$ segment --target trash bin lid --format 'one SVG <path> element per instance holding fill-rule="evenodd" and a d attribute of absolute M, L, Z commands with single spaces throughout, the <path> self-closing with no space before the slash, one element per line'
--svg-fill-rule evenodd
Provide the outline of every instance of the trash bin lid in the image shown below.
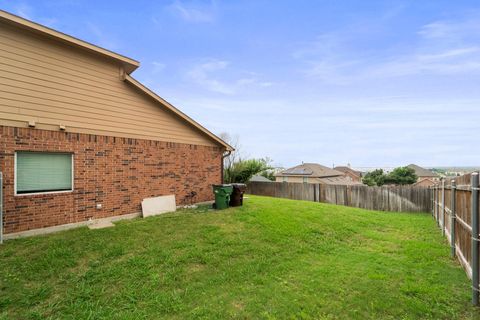
<path fill-rule="evenodd" d="M 214 192 L 221 191 L 228 193 L 231 193 L 233 190 L 233 186 L 229 184 L 220 184 L 216 185 L 213 185 L 213 188 Z"/>
<path fill-rule="evenodd" d="M 240 183 L 233 183 L 232 186 L 233 188 L 241 191 L 245 191 L 247 187 L 246 184 Z"/>

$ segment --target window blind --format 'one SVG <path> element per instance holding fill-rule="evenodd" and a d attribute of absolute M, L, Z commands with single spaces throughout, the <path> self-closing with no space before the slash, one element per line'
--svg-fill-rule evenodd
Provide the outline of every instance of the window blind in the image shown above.
<path fill-rule="evenodd" d="M 72 190 L 72 154 L 62 153 L 27 152 L 17 152 L 16 173 L 16 185 L 17 193 L 29 193 L 40 192 L 57 191 Z"/>

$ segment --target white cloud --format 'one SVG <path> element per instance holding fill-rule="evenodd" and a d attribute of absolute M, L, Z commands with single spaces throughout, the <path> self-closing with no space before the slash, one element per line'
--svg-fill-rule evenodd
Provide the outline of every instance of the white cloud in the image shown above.
<path fill-rule="evenodd" d="M 321 34 L 313 41 L 300 44 L 298 48 L 294 51 L 292 55 L 294 59 L 304 62 L 308 66 L 300 71 L 305 75 L 314 78 L 325 83 L 340 85 L 345 85 L 351 82 L 353 73 L 352 71 L 361 61 L 360 57 L 350 55 L 348 44 L 352 35 L 348 32 L 342 32 L 338 31 Z"/>
<path fill-rule="evenodd" d="M 417 57 L 421 60 L 428 61 L 436 61 L 445 59 L 449 58 L 453 58 L 461 56 L 464 56 L 471 53 L 475 53 L 479 51 L 480 47 L 467 47 L 465 48 L 457 48 L 445 51 L 446 52 L 440 52 L 433 54 L 428 54 L 420 55 Z"/>
<path fill-rule="evenodd" d="M 430 38 L 444 38 L 451 35 L 452 30 L 450 25 L 443 22 L 434 22 L 423 26 L 418 33 L 420 35 L 427 39 Z"/>
<path fill-rule="evenodd" d="M 437 40 L 435 41 L 442 40 L 442 41 L 449 40 L 460 40 L 472 35 L 476 35 L 477 37 L 480 30 L 480 23 L 478 14 L 474 14 L 472 17 L 468 17 L 460 20 L 441 21 L 435 21 L 422 26 L 418 33 L 421 36 L 426 39 Z"/>
<path fill-rule="evenodd" d="M 119 47 L 117 42 L 112 34 L 108 34 L 104 32 L 102 28 L 101 28 L 96 24 L 92 22 L 86 22 L 86 26 L 89 31 L 89 33 L 93 35 L 95 38 L 93 42 L 95 44 L 105 48 L 109 50 L 114 50 L 118 48 Z"/>
<path fill-rule="evenodd" d="M 237 86 L 252 86 L 261 87 L 265 88 L 273 86 L 274 84 L 273 82 L 263 81 L 258 80 L 260 79 L 253 77 L 249 77 L 251 78 L 242 78 L 236 81 Z"/>
<path fill-rule="evenodd" d="M 351 60 L 352 61 L 337 61 L 334 59 L 325 59 L 323 60 L 310 62 L 310 67 L 303 72 L 308 76 L 313 77 L 325 83 L 341 85 L 345 85 L 351 83 L 355 74 L 351 70 L 360 62 Z"/>
<path fill-rule="evenodd" d="M 58 21 L 56 18 L 46 17 L 37 17 L 35 14 L 34 9 L 33 7 L 29 5 L 24 3 L 19 3 L 15 8 L 13 12 L 17 15 L 24 18 L 47 26 L 53 28 L 57 25 Z"/>
<path fill-rule="evenodd" d="M 15 14 L 26 19 L 31 20 L 33 19 L 33 8 L 30 6 L 24 3 L 20 3 L 16 8 L 15 10 Z"/>
<path fill-rule="evenodd" d="M 311 42 L 301 45 L 299 49 L 293 52 L 293 57 L 308 66 L 302 70 L 303 74 L 316 79 L 324 83 L 338 85 L 347 85 L 364 80 L 423 75 L 446 75 L 469 74 L 480 75 L 480 47 L 478 43 L 480 39 L 480 19 L 458 21 L 439 21 L 430 23 L 420 27 L 417 33 L 418 39 L 415 46 L 401 47 L 394 54 L 387 50 L 374 52 L 375 56 L 371 57 L 358 53 L 355 47 L 350 44 L 352 40 L 351 34 L 338 31 L 321 35 Z"/>
<path fill-rule="evenodd" d="M 415 48 L 413 48 L 412 53 L 398 56 L 385 63 L 378 65 L 375 72 L 379 77 L 382 73 L 386 76 L 400 76 L 421 74 L 452 75 L 462 73 L 467 73 L 480 75 L 480 47 L 478 43 L 480 32 L 480 24 L 477 19 L 472 20 L 468 19 L 464 19 L 457 21 L 438 21 L 427 24 L 421 27 L 417 34 L 420 36 L 419 45 Z"/>
<path fill-rule="evenodd" d="M 194 82 L 207 90 L 228 95 L 232 95 L 245 90 L 248 88 L 267 88 L 273 86 L 274 82 L 264 81 L 260 80 L 260 76 L 253 72 L 245 72 L 233 70 L 229 68 L 230 64 L 228 61 L 213 59 L 196 65 L 187 72 L 187 77 Z M 231 74 L 239 73 L 243 75 L 247 74 L 247 77 L 241 77 L 237 79 Z"/>
<path fill-rule="evenodd" d="M 230 64 L 226 61 L 218 60 L 211 60 L 211 61 L 194 66 L 187 74 L 189 78 L 199 85 L 211 91 L 220 93 L 225 94 L 235 94 L 235 89 L 230 85 L 212 77 L 212 73 L 223 70 Z"/>
<path fill-rule="evenodd" d="M 155 73 L 159 73 L 163 71 L 166 67 L 166 64 L 157 61 L 153 61 L 152 63 L 153 67 L 152 72 Z"/>
<path fill-rule="evenodd" d="M 468 73 L 475 73 L 480 75 L 480 55 L 479 57 L 480 48 L 474 47 L 467 47 L 465 48 L 455 48 L 444 51 L 440 51 L 429 53 L 421 53 L 408 55 L 396 58 L 385 63 L 371 66 L 368 71 L 368 76 L 380 78 L 385 77 L 392 77 L 424 74 L 441 75 L 450 75 Z"/>
<path fill-rule="evenodd" d="M 214 22 L 216 15 L 216 6 L 214 1 L 206 5 L 196 5 L 192 3 L 191 4 L 187 4 L 178 0 L 177 0 L 167 7 L 172 12 L 177 16 L 181 18 L 185 21 L 193 23 L 199 23 Z"/>

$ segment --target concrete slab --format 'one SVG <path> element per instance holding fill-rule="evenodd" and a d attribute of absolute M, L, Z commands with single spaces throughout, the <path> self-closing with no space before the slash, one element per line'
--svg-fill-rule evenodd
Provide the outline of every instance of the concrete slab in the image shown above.
<path fill-rule="evenodd" d="M 145 217 L 157 215 L 169 212 L 173 212 L 176 211 L 175 195 L 169 195 L 165 196 L 162 196 L 150 198 L 143 199 L 142 204 L 142 216 Z"/>
<path fill-rule="evenodd" d="M 74 223 L 66 224 L 55 226 L 18 232 L 16 233 L 12 233 L 4 235 L 4 240 L 16 239 L 19 238 L 35 236 L 53 233 L 72 229 L 80 227 L 87 226 L 100 220 L 104 220 L 113 222 L 128 219 L 133 219 L 141 216 L 140 211 L 135 213 L 128 214 L 122 215 L 109 217 L 91 221 L 85 221 Z"/>
<path fill-rule="evenodd" d="M 100 221 L 96 221 L 88 225 L 88 228 L 91 229 L 101 229 L 110 227 L 114 227 L 115 226 L 111 221 L 105 220 L 98 220 Z"/>

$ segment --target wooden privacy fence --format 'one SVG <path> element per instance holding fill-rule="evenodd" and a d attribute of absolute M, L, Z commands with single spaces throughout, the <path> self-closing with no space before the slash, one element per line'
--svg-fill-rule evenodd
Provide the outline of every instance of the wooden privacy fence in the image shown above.
<path fill-rule="evenodd" d="M 448 181 L 443 180 L 441 183 L 433 187 L 432 200 L 432 214 L 442 231 L 442 234 L 446 236 L 450 244 L 452 257 L 457 257 L 472 281 L 472 302 L 475 306 L 479 304 L 479 199 L 479 190 L 478 173 L 473 173 Z"/>
<path fill-rule="evenodd" d="M 247 193 L 258 195 L 299 200 L 303 200 L 336 204 L 366 209 L 386 211 L 423 212 L 430 212 L 432 208 L 431 196 L 432 190 L 425 187 L 402 186 L 382 187 L 372 187 L 361 185 L 350 186 L 340 185 L 331 185 L 304 183 L 272 182 L 251 182 L 247 184 Z"/>

